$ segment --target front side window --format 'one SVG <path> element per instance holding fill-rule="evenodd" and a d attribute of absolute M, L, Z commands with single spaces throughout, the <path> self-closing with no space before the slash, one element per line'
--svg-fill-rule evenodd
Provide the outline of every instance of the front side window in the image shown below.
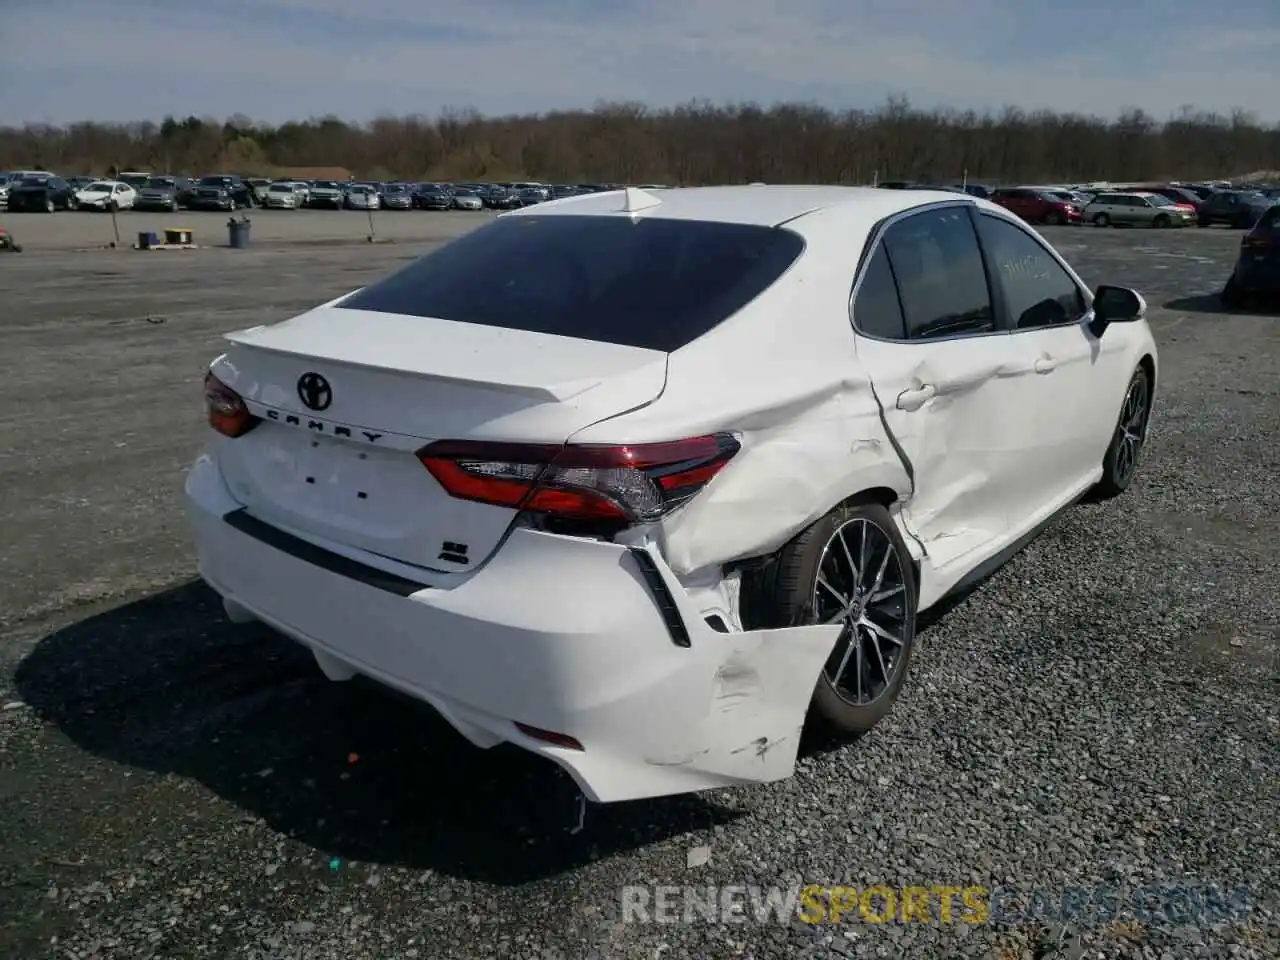
<path fill-rule="evenodd" d="M 895 223 L 885 232 L 884 242 L 901 299 L 909 339 L 919 339 L 985 332 L 994 329 L 993 311 L 981 252 L 966 205 L 922 212 Z"/>
<path fill-rule="evenodd" d="M 1013 330 L 1024 330 L 1075 322 L 1085 313 L 1085 301 L 1079 287 L 1057 260 L 1041 243 L 1019 227 L 997 217 L 983 214 L 978 218 L 979 230 L 988 261 L 1001 289 L 1008 312 L 1008 322 Z"/>

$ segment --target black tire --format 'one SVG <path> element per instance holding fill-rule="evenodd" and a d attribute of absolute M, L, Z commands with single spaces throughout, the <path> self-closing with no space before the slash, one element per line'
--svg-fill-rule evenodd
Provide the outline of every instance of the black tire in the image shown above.
<path fill-rule="evenodd" d="M 1111 222 L 1109 215 L 1105 213 L 1099 213 L 1094 216 L 1093 221 L 1094 225 L 1098 227 L 1109 227 Z"/>
<path fill-rule="evenodd" d="M 1104 456 L 1102 478 L 1094 489 L 1095 499 L 1108 499 L 1119 495 L 1127 489 L 1135 476 L 1147 438 L 1152 399 L 1152 384 L 1145 368 L 1139 364 L 1128 383 L 1111 441 Z"/>
<path fill-rule="evenodd" d="M 1197 227 L 1204 228 L 1211 227 L 1212 223 L 1211 219 L 1204 217 L 1199 217 L 1197 220 Z"/>
<path fill-rule="evenodd" d="M 67 203 L 67 211 L 77 211 L 79 208 L 79 201 L 74 195 L 69 197 Z"/>
<path fill-rule="evenodd" d="M 1223 289 L 1219 295 L 1219 299 L 1223 306 L 1232 309 L 1242 306 L 1244 301 L 1244 297 L 1234 274 L 1234 272 L 1228 279 Z"/>
<path fill-rule="evenodd" d="M 1169 217 L 1163 213 L 1155 217 L 1152 223 L 1153 228 L 1162 229 L 1170 227 L 1171 221 Z"/>
<path fill-rule="evenodd" d="M 879 504 L 866 503 L 835 509 L 793 538 L 762 571 L 750 578 L 744 590 L 744 617 L 752 622 L 750 628 L 773 628 L 811 624 L 831 618 L 831 606 L 840 607 L 833 594 L 818 585 L 820 570 L 832 579 L 849 578 L 848 550 L 857 555 L 864 541 L 852 542 L 857 535 L 867 536 L 871 556 L 861 562 L 871 580 L 882 561 L 887 565 L 881 583 L 901 588 L 877 601 L 873 608 L 878 625 L 897 634 L 900 644 L 878 639 L 868 629 L 846 627 L 816 683 L 809 714 L 837 733 L 853 737 L 867 732 L 890 711 L 906 678 L 915 636 L 917 589 L 911 556 L 888 510 Z M 866 680 L 867 700 L 852 700 L 846 685 L 851 675 L 860 692 Z M 856 649 L 850 641 L 850 632 L 859 639 Z M 843 681 L 839 689 L 831 680 L 835 675 Z M 836 546 L 843 531 L 847 544 Z M 863 594 L 873 599 L 886 592 L 883 587 L 880 594 Z"/>
<path fill-rule="evenodd" d="M 1045 225 L 1058 226 L 1064 225 L 1066 221 L 1064 215 L 1057 211 L 1052 211 L 1045 216 Z"/>
<path fill-rule="evenodd" d="M 47 198 L 45 204 L 45 213 L 52 214 L 56 212 L 56 204 L 52 198 Z"/>
<path fill-rule="evenodd" d="M 178 212 L 179 208 L 179 203 L 175 200 L 171 200 L 168 207 L 169 212 L 174 213 Z"/>

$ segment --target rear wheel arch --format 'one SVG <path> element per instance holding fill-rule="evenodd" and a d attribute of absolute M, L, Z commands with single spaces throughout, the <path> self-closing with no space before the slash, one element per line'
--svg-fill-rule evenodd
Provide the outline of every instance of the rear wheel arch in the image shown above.
<path fill-rule="evenodd" d="M 880 506 L 893 515 L 893 506 L 906 498 L 891 486 L 863 486 L 855 492 L 833 502 L 819 507 L 806 523 L 791 535 L 785 543 L 769 553 L 729 565 L 743 569 L 739 614 L 745 629 L 757 629 L 761 623 L 769 622 L 768 604 L 777 591 L 780 561 L 789 548 L 832 514 L 852 510 L 861 506 Z M 913 562 L 913 566 L 918 575 L 918 562 Z"/>
<path fill-rule="evenodd" d="M 902 498 L 898 491 L 886 486 L 876 486 L 861 490 L 847 497 L 833 507 L 850 507 L 870 503 L 878 504 L 889 509 Z"/>

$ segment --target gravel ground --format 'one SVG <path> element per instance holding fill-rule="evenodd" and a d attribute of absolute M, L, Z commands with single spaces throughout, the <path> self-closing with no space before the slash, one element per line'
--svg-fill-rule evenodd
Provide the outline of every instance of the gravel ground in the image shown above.
<path fill-rule="evenodd" d="M 792 781 L 707 795 L 588 809 L 584 830 L 573 834 L 572 791 L 555 770 L 515 750 L 474 751 L 427 711 L 361 684 L 330 685 L 295 647 L 260 628 L 232 628 L 210 591 L 197 584 L 179 512 L 179 484 L 200 439 L 199 377 L 223 330 L 280 319 L 383 273 L 423 244 L 285 245 L 194 253 L 56 252 L 51 244 L 3 261 L 6 376 L 0 382 L 0 475 L 6 495 L 0 583 L 0 957 L 150 958 L 155 957 L 355 958 L 968 957 L 1274 957 L 1280 954 L 1280 605 L 1278 317 L 1219 312 L 1211 295 L 1224 281 L 1239 239 L 1227 231 L 1146 232 L 1047 230 L 1090 282 L 1125 282 L 1147 293 L 1163 366 L 1158 420 L 1141 476 L 1122 499 L 1074 507 L 1025 552 L 925 630 L 902 701 L 877 731 L 852 746 L 810 745 Z M 1066 887 L 1138 887 L 1212 884 L 1248 888 L 1248 912 L 1213 922 L 1179 922 L 1178 911 L 1061 923 L 809 924 L 623 923 L 619 903 L 624 885 L 801 884 L 986 886 L 1059 894 Z M 404 222 L 446 223 L 425 213 Z"/>

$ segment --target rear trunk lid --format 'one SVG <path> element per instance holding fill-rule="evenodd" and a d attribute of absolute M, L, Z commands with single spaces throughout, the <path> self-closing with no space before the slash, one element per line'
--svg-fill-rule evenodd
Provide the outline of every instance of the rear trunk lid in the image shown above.
<path fill-rule="evenodd" d="M 229 351 L 212 365 L 215 376 L 235 389 L 263 422 L 239 439 L 218 438 L 218 459 L 233 494 L 255 517 L 283 528 L 407 564 L 447 572 L 471 570 L 497 549 L 517 511 L 453 498 L 445 492 L 413 453 L 432 440 L 457 439 L 559 444 L 588 425 L 650 403 L 660 395 L 666 382 L 667 353 L 552 335 L 325 305 L 290 321 L 231 334 Z M 318 374 L 328 389 L 307 391 L 301 380 Z"/>

